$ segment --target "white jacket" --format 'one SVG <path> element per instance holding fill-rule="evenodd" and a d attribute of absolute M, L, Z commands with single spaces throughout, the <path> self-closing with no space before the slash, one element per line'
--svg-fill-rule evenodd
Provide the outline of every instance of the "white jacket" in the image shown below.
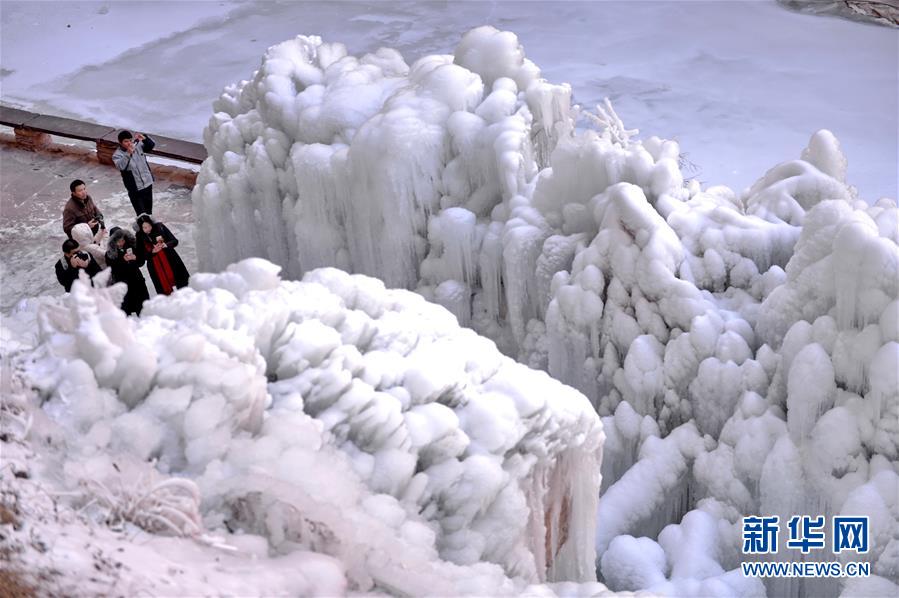
<path fill-rule="evenodd" d="M 105 229 L 100 228 L 96 236 L 92 235 L 92 231 L 87 223 L 78 223 L 71 230 L 71 238 L 79 243 L 79 250 L 88 252 L 95 260 L 101 268 L 106 268 L 106 263 L 107 237 Z"/>

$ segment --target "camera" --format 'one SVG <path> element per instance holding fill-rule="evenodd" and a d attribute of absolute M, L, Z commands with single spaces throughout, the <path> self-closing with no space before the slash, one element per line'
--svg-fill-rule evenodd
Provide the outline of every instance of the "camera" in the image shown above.
<path fill-rule="evenodd" d="M 82 260 L 89 261 L 89 256 L 86 252 L 80 251 L 75 254 L 75 258 L 76 257 Z"/>

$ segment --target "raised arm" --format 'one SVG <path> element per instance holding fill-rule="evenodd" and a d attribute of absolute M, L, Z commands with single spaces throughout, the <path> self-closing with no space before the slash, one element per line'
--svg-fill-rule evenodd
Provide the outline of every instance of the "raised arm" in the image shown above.
<path fill-rule="evenodd" d="M 126 170 L 131 161 L 132 155 L 126 152 L 116 151 L 112 157 L 114 163 L 119 170 L 122 171 Z"/>
<path fill-rule="evenodd" d="M 152 151 L 155 146 L 155 142 L 152 138 L 147 135 L 146 134 L 141 142 L 142 151 L 147 152 Z"/>

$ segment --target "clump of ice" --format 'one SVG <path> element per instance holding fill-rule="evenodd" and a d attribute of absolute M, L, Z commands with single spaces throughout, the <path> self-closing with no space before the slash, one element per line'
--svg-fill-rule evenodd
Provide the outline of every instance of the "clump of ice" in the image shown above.
<path fill-rule="evenodd" d="M 847 161 L 834 134 L 818 130 L 795 159 L 774 166 L 742 194 L 721 186 L 704 187 L 680 172 L 681 148 L 674 140 L 635 137 L 607 103 L 587 118 L 594 130 L 576 130 L 570 88 L 543 81 L 512 33 L 482 27 L 465 35 L 453 55 L 424 57 L 407 67 L 394 53 L 356 58 L 314 37 L 300 37 L 270 49 L 253 78 L 225 91 L 205 135 L 210 152 L 194 194 L 204 266 L 219 270 L 238 257 L 263 254 L 283 265 L 291 278 L 324 264 L 377 276 L 389 286 L 403 286 L 445 306 L 459 322 L 492 338 L 504 352 L 584 392 L 607 424 L 608 439 L 597 535 L 597 564 L 611 588 L 698 595 L 759 594 L 761 585 L 740 579 L 739 517 L 749 514 L 836 514 L 852 492 L 870 480 L 875 459 L 895 460 L 899 451 L 899 393 L 897 379 L 899 231 L 895 201 L 862 202 L 846 178 Z M 486 447 L 505 446 L 515 435 L 502 419 L 468 433 L 470 441 Z M 665 552 L 665 566 L 649 556 L 630 574 L 621 562 L 645 541 Z M 417 383 L 402 399 L 411 403 L 444 389 Z M 768 582 L 767 591 L 793 591 L 788 582 Z M 674 553 L 686 541 L 693 566 Z M 447 364 L 458 363 L 450 349 L 440 355 Z M 403 471 L 403 461 L 390 458 L 390 470 Z M 232 230 L 251 237 L 235 245 Z M 302 116 L 313 105 L 315 123 Z"/>
<path fill-rule="evenodd" d="M 209 529 L 240 529 L 266 537 L 274 554 L 304 549 L 331 554 L 345 564 L 351 587 L 413 594 L 505 591 L 548 580 L 595 581 L 593 538 L 603 435 L 600 420 L 582 394 L 501 355 L 490 341 L 459 327 L 451 313 L 406 290 L 386 290 L 382 282 L 330 268 L 309 272 L 302 282 L 280 281 L 274 264 L 253 258 L 233 265 L 221 274 L 195 274 L 190 288 L 147 302 L 140 319 L 126 318 L 110 299 L 111 291 L 76 282 L 72 292 L 40 311 L 42 341 L 28 370 L 40 383 L 45 409 L 64 431 L 71 452 L 61 467 L 68 481 L 91 490 L 106 519 L 133 521 L 151 530 L 197 535 L 202 527 L 180 496 L 164 491 L 200 488 L 187 494 L 202 501 L 203 525 Z M 147 482 L 125 496 L 111 481 L 119 470 L 139 471 L 148 460 L 174 479 L 158 484 Z"/>
<path fill-rule="evenodd" d="M 303 35 L 268 49 L 253 77 L 223 91 L 204 137 L 209 153 L 193 194 L 200 265 L 221 273 L 194 276 L 191 290 L 149 303 L 139 326 L 76 289 L 66 310 L 45 310 L 38 319 L 46 342 L 66 363 L 45 373 L 49 413 L 69 420 L 94 445 L 125 437 L 136 454 L 158 459 L 163 470 L 197 475 L 207 501 L 207 523 L 247 526 L 282 547 L 310 542 L 347 562 L 352 587 L 439 593 L 446 588 L 446 568 L 406 586 L 399 572 L 411 563 L 396 559 L 374 580 L 369 553 L 400 554 L 411 544 L 419 564 L 437 555 L 463 566 L 468 589 L 507 588 L 484 559 L 519 579 L 590 578 L 586 536 L 595 533 L 596 566 L 609 587 L 678 595 L 834 594 L 863 587 L 839 581 L 747 580 L 739 573 L 741 516 L 878 512 L 899 458 L 899 212 L 893 199 L 866 204 L 846 179 L 846 159 L 834 134 L 822 128 L 791 161 L 776 164 L 743 193 L 690 180 L 681 170 L 682 150 L 676 141 L 635 135 L 606 103 L 581 131 L 569 86 L 544 82 L 513 34 L 486 27 L 467 33 L 453 54 L 421 57 L 411 65 L 391 49 L 355 58 L 342 45 Z M 582 411 L 552 415 L 568 423 L 557 428 L 538 392 L 581 397 L 532 372 L 512 374 L 488 341 L 456 328 L 458 322 L 492 339 L 503 352 L 583 392 L 603 419 L 607 435 L 597 530 L 565 527 L 564 520 L 588 522 L 599 464 L 578 458 L 592 451 L 591 420 Z M 893 543 L 880 539 L 867 592 L 899 584 Z M 312 533 L 325 520 L 339 538 L 353 528 L 373 531 L 351 549 Z M 342 482 L 297 492 L 298 471 Z M 577 450 L 544 441 L 579 428 Z M 246 257 L 268 258 L 298 282 L 279 282 L 275 265 Z M 353 278 L 323 265 L 379 278 Z M 110 413 L 116 426 L 94 425 Z M 385 286 L 419 291 L 419 299 Z M 559 590 L 588 593 L 589 585 Z"/>
<path fill-rule="evenodd" d="M 297 278 L 310 269 L 327 265 L 377 276 L 391 286 L 421 289 L 453 311 L 463 323 L 480 315 L 471 310 L 472 295 L 491 287 L 483 303 L 489 318 L 497 319 L 500 307 L 499 286 L 505 252 L 511 260 L 529 233 L 523 229 L 515 247 L 487 242 L 488 252 L 479 250 L 491 222 L 508 220 L 515 202 L 558 142 L 573 129 L 570 89 L 544 82 L 513 34 L 483 27 L 467 33 L 452 56 L 427 56 L 408 66 L 397 52 L 384 50 L 358 58 L 348 55 L 341 44 L 327 44 L 319 38 L 302 36 L 270 48 L 253 78 L 228 88 L 215 105 L 215 113 L 204 136 L 211 156 L 201 171 L 194 196 L 199 260 L 203 268 L 218 270 L 242 257 L 261 256 L 283 265 L 290 276 Z"/>

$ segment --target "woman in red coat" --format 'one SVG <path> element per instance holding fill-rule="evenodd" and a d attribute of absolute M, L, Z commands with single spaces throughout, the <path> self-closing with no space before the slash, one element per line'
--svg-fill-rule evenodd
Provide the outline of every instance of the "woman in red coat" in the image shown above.
<path fill-rule="evenodd" d="M 175 250 L 178 240 L 164 224 L 154 221 L 149 214 L 141 214 L 137 219 L 138 230 L 136 239 L 139 250 L 143 252 L 152 281 L 158 294 L 170 294 L 177 288 L 187 286 L 189 278 L 189 273 Z"/>

